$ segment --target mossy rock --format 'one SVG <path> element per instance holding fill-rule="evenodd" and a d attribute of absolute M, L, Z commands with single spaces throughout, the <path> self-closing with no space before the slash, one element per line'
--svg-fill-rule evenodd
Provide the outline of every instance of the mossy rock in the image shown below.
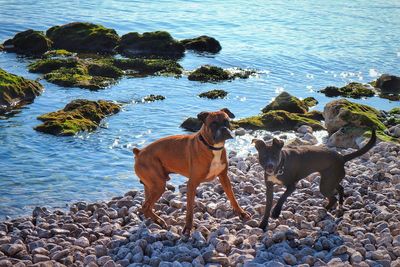
<path fill-rule="evenodd" d="M 28 65 L 28 68 L 30 72 L 37 73 L 43 73 L 45 74 L 61 68 L 74 68 L 81 64 L 80 63 L 77 58 L 66 58 L 68 59 L 57 58 L 55 59 L 53 58 L 49 59 L 41 59 L 34 62 Z"/>
<path fill-rule="evenodd" d="M 319 103 L 318 102 L 314 97 L 308 97 L 304 99 L 303 98 L 303 102 L 306 106 L 311 107 L 315 106 Z"/>
<path fill-rule="evenodd" d="M 400 123 L 400 108 L 398 107 L 396 107 L 387 112 L 387 115 L 384 120 L 384 124 L 389 127 L 392 126 L 399 125 Z"/>
<path fill-rule="evenodd" d="M 214 89 L 216 90 L 212 90 L 199 94 L 199 97 L 203 98 L 214 99 L 221 98 L 221 99 L 226 97 L 228 93 L 226 91 L 218 89 Z"/>
<path fill-rule="evenodd" d="M 46 34 L 53 42 L 53 47 L 59 49 L 64 49 L 75 52 L 89 52 L 108 53 L 112 53 L 117 45 L 120 39 L 115 30 L 107 28 L 101 25 L 91 23 L 76 22 L 58 26 L 54 26 L 47 30 Z"/>
<path fill-rule="evenodd" d="M 324 112 L 323 113 L 326 127 L 329 133 L 332 134 L 344 126 L 353 126 L 363 128 L 374 128 L 382 131 L 386 129 L 385 125 L 381 121 L 381 113 L 377 110 L 373 108 L 366 105 L 354 103 L 349 101 L 345 99 L 340 99 L 329 102 L 324 108 Z"/>
<path fill-rule="evenodd" d="M 173 76 L 181 75 L 183 69 L 181 65 L 174 60 L 164 59 L 150 59 L 137 58 L 133 59 L 113 59 L 113 65 L 121 69 L 126 71 L 130 70 L 135 71 L 128 74 L 131 76 L 137 76 L 158 75 L 156 74 L 163 75 L 175 75 Z"/>
<path fill-rule="evenodd" d="M 18 54 L 33 55 L 39 55 L 44 53 L 50 49 L 52 45 L 52 41 L 44 35 L 44 33 L 39 31 L 35 31 L 31 29 L 24 31 L 16 34 L 13 38 L 8 40 L 4 42 L 4 47 L 6 51 L 20 53 Z"/>
<path fill-rule="evenodd" d="M 82 131 L 94 131 L 100 124 L 101 120 L 108 116 L 119 112 L 121 108 L 118 104 L 108 101 L 101 100 L 97 101 L 93 101 L 81 99 L 74 100 L 68 104 L 61 110 L 44 114 L 38 117 L 39 120 L 43 121 L 43 124 L 36 126 L 34 129 L 41 132 L 59 136 L 70 136 Z"/>
<path fill-rule="evenodd" d="M 43 54 L 43 57 L 46 58 L 66 58 L 71 57 L 75 55 L 75 53 L 62 49 L 59 49 L 55 50 L 50 50 Z"/>
<path fill-rule="evenodd" d="M 196 38 L 188 39 L 181 40 L 180 43 L 183 44 L 186 49 L 193 50 L 198 52 L 202 52 L 217 53 L 221 50 L 221 46 L 220 44 L 215 38 L 203 35 Z"/>
<path fill-rule="evenodd" d="M 125 73 L 120 69 L 112 65 L 107 62 L 99 62 L 97 63 L 92 63 L 88 65 L 88 74 L 92 76 L 98 76 L 103 77 L 112 78 L 116 79 L 122 77 Z"/>
<path fill-rule="evenodd" d="M 238 120 L 232 122 L 233 127 L 241 127 L 245 129 L 258 130 L 267 130 L 272 131 L 281 130 L 279 131 L 295 130 L 302 125 L 307 125 L 311 127 L 315 130 L 320 130 L 324 129 L 324 128 L 319 121 L 309 118 L 303 114 L 292 113 L 282 110 L 272 110 L 262 114 Z"/>
<path fill-rule="evenodd" d="M 190 73 L 188 77 L 188 79 L 192 81 L 196 81 L 209 82 L 209 81 L 214 82 L 220 81 L 227 80 L 231 79 L 229 72 L 219 67 L 207 65 L 204 65 Z"/>
<path fill-rule="evenodd" d="M 348 84 L 347 85 L 340 88 L 333 86 L 329 86 L 324 89 L 319 91 L 329 97 L 333 97 L 340 96 L 352 98 L 371 97 L 375 95 L 375 91 L 372 89 L 363 84 L 355 82 L 352 82 Z"/>
<path fill-rule="evenodd" d="M 388 113 L 392 115 L 396 115 L 394 114 L 399 115 L 400 115 L 400 107 L 396 107 L 392 109 L 388 112 Z"/>
<path fill-rule="evenodd" d="M 197 118 L 192 117 L 188 117 L 180 126 L 180 127 L 186 130 L 191 132 L 195 132 L 199 131 L 202 126 L 203 123 Z"/>
<path fill-rule="evenodd" d="M 9 73 L 4 70 L 0 68 L 0 115 L 16 107 L 32 102 L 35 98 L 37 96 L 41 94 L 43 90 L 43 86 L 38 82 L 26 79 L 20 76 Z"/>
<path fill-rule="evenodd" d="M 301 115 L 304 116 L 304 117 L 319 121 L 323 121 L 324 120 L 323 113 L 319 111 L 315 110 L 313 110 L 304 114 Z"/>
<path fill-rule="evenodd" d="M 168 32 L 162 31 L 156 31 L 154 32 L 147 32 L 140 34 L 137 32 L 131 32 L 122 36 L 119 44 L 117 48 L 117 51 L 122 54 L 129 57 L 145 56 L 148 57 L 168 57 L 179 58 L 183 56 L 185 49 L 183 45 L 173 38 Z"/>
<path fill-rule="evenodd" d="M 0 44 L 0 52 L 4 50 L 4 48 L 3 44 Z"/>
<path fill-rule="evenodd" d="M 151 94 L 148 96 L 144 97 L 143 101 L 146 102 L 151 102 L 165 100 L 165 97 L 161 95 L 155 95 Z"/>
<path fill-rule="evenodd" d="M 303 114 L 307 112 L 308 110 L 308 106 L 302 101 L 296 97 L 293 96 L 286 92 L 283 92 L 277 96 L 272 102 L 262 109 L 262 112 L 266 113 L 267 112 L 273 110 L 282 110 L 287 111 L 291 113 L 298 113 Z"/>

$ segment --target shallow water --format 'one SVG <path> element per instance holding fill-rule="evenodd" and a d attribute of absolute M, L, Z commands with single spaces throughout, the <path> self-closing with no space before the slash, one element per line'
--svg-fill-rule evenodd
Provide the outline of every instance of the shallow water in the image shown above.
<path fill-rule="evenodd" d="M 75 21 L 87 21 L 101 24 L 114 29 L 121 35 L 131 31 L 168 30 L 177 40 L 207 34 L 220 40 L 223 50 L 215 56 L 198 55 L 188 51 L 180 63 L 187 69 L 193 69 L 205 63 L 226 67 L 255 68 L 260 74 L 250 79 L 215 84 L 193 82 L 183 78 L 154 77 L 130 79 L 124 78 L 115 86 L 95 92 L 77 88 L 64 88 L 42 81 L 46 91 L 34 103 L 23 108 L 20 113 L 6 120 L 0 120 L 0 218 L 27 214 L 33 206 L 63 207 L 71 201 L 105 199 L 121 194 L 129 189 L 141 187 L 132 170 L 133 160 L 131 150 L 132 146 L 142 146 L 160 137 L 184 132 L 178 127 L 185 118 L 204 110 L 213 110 L 228 106 L 239 118 L 255 114 L 281 91 L 285 90 L 298 97 L 314 96 L 320 103 L 314 109 L 321 110 L 326 103 L 332 100 L 315 91 L 329 85 L 341 86 L 351 81 L 367 82 L 374 79 L 381 73 L 399 74 L 400 52 L 400 1 L 309 1 L 303 0 L 286 3 L 277 1 L 221 1 L 153 1 L 53 1 L 0 1 L 0 42 L 10 38 L 17 32 L 30 28 L 43 31 L 52 26 Z M 70 101 L 77 98 L 104 99 L 128 102 L 120 113 L 105 120 L 104 126 L 93 133 L 70 137 L 56 137 L 39 133 L 32 128 L 40 123 L 35 118 L 41 114 L 62 108 Z M 41 76 L 27 72 L 28 59 L 20 58 L 14 54 L 0 53 L 0 67 L 10 72 L 33 79 Z M 197 98 L 197 93 L 216 88 L 230 92 L 225 100 L 209 100 Z M 386 110 L 400 104 L 379 98 L 353 100 Z M 149 94 L 161 94 L 167 97 L 165 101 L 143 104 L 132 103 Z M 241 147 L 248 148 L 248 144 L 242 139 L 237 142 L 239 151 Z M 177 176 L 172 182 L 181 183 L 185 179 Z"/>

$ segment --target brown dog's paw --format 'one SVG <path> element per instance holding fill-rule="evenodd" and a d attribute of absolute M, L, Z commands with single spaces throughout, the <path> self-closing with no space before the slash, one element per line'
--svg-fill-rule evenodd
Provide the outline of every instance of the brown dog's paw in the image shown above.
<path fill-rule="evenodd" d="M 192 228 L 192 226 L 189 226 L 185 225 L 182 232 L 182 235 L 186 236 L 190 236 Z"/>
<path fill-rule="evenodd" d="M 163 219 L 159 218 L 157 218 L 156 221 L 156 223 L 160 225 L 163 229 L 167 229 L 167 225 L 165 221 Z"/>
<path fill-rule="evenodd" d="M 252 218 L 251 217 L 250 213 L 247 212 L 243 210 L 242 209 L 239 213 L 239 217 L 244 220 L 248 220 Z"/>

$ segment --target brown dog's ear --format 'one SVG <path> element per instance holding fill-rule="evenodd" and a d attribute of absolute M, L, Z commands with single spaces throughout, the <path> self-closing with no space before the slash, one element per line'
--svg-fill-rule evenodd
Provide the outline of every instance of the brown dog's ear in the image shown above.
<path fill-rule="evenodd" d="M 231 119 L 235 118 L 235 116 L 228 108 L 224 108 L 219 111 L 221 111 L 227 114 L 229 118 L 233 118 Z"/>
<path fill-rule="evenodd" d="M 272 144 L 274 145 L 272 146 L 278 146 L 276 147 L 282 148 L 284 146 L 284 142 L 276 138 L 273 138 Z"/>
<path fill-rule="evenodd" d="M 265 146 L 265 142 L 259 139 L 252 139 L 252 144 L 255 144 L 256 149 L 258 150 L 264 146 Z"/>
<path fill-rule="evenodd" d="M 209 114 L 209 112 L 208 112 L 202 111 L 204 112 L 200 112 L 197 116 L 198 119 L 204 123 L 205 123 L 205 121 Z"/>

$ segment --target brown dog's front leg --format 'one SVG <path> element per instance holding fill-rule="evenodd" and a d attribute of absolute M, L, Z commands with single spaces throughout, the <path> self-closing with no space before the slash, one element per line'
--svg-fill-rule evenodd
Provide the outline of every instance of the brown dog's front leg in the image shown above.
<path fill-rule="evenodd" d="M 234 195 L 231 184 L 229 178 L 227 174 L 227 170 L 225 170 L 219 175 L 219 179 L 224 191 L 226 194 L 235 212 L 243 219 L 250 219 L 250 214 L 241 208 L 238 203 Z"/>
<path fill-rule="evenodd" d="M 192 181 L 196 179 L 191 178 L 188 183 L 187 192 L 187 199 L 186 218 L 186 222 L 182 233 L 185 235 L 189 236 L 193 226 L 193 209 L 194 201 L 196 193 L 196 189 L 198 185 L 199 184 Z"/>
<path fill-rule="evenodd" d="M 259 227 L 265 231 L 267 230 L 268 226 L 268 221 L 270 216 L 270 212 L 272 207 L 273 197 L 273 188 L 274 184 L 271 182 L 266 180 L 265 182 L 266 184 L 266 204 L 265 209 L 264 216 L 259 226 Z"/>

